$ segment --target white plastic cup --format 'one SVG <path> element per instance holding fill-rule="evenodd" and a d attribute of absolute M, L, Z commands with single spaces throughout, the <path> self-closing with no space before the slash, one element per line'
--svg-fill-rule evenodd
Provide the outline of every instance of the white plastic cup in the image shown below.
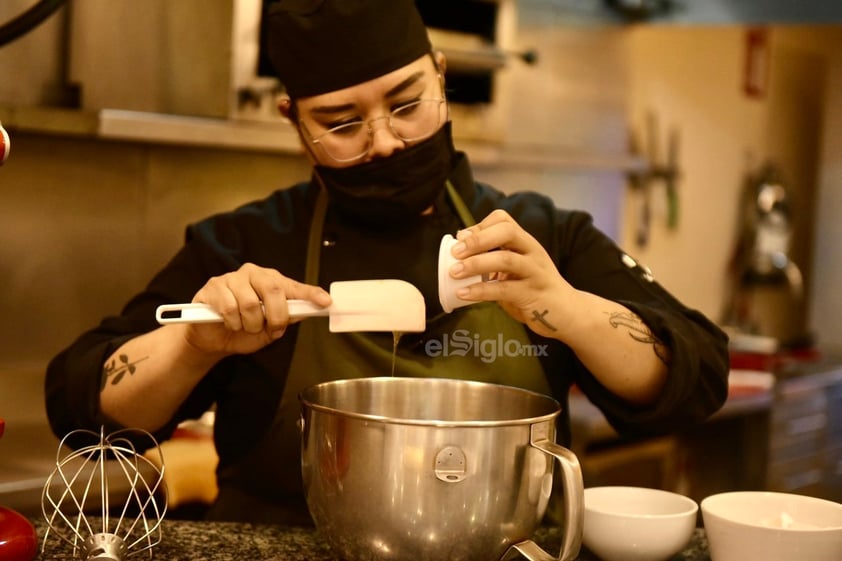
<path fill-rule="evenodd" d="M 438 264 L 438 287 L 440 304 L 445 312 L 449 313 L 457 308 L 476 303 L 475 301 L 461 299 L 455 294 L 458 290 L 476 283 L 484 282 L 481 274 L 458 279 L 452 277 L 449 272 L 451 267 L 459 261 L 452 255 L 451 249 L 457 242 L 453 235 L 447 234 L 441 239 Z"/>

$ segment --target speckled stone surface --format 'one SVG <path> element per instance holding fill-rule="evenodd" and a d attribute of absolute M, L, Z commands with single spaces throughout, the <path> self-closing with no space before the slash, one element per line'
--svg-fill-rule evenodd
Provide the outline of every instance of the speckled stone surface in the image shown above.
<path fill-rule="evenodd" d="M 161 543 L 154 548 L 152 559 L 158 561 L 339 561 L 314 528 L 208 522 L 165 520 L 162 527 L 163 534 Z M 697 528 L 688 547 L 681 553 L 673 557 L 670 561 L 710 561 L 707 545 L 703 530 Z M 45 549 L 36 559 L 40 561 L 64 559 L 72 559 L 72 548 L 49 538 Z M 536 541 L 550 553 L 557 556 L 560 539 L 557 529 L 541 528 L 536 536 Z M 46 526 L 42 520 L 34 520 L 34 524 L 39 536 L 39 543 L 43 544 Z M 599 561 L 595 555 L 583 550 L 578 561 Z M 145 552 L 128 559 L 149 559 Z"/>

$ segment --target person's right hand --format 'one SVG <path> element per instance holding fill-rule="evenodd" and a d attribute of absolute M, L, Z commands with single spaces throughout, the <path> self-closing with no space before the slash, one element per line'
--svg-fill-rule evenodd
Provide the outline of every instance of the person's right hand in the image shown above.
<path fill-rule="evenodd" d="M 320 287 L 301 283 L 289 278 L 274 270 L 247 263 L 236 271 L 212 278 L 194 295 L 193 302 L 207 304 L 224 317 L 224 323 L 191 324 L 186 326 L 185 339 L 190 346 L 204 353 L 222 355 L 253 353 L 282 336 L 291 322 L 287 304 L 287 299 L 303 299 L 324 307 L 331 305 L 331 299 L 328 293 Z"/>

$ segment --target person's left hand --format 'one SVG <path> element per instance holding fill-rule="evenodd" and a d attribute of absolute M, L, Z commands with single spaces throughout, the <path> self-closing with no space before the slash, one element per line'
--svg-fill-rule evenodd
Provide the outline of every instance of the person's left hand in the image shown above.
<path fill-rule="evenodd" d="M 452 255 L 461 261 L 452 266 L 450 273 L 455 279 L 480 274 L 492 281 L 477 283 L 464 288 L 456 294 L 462 299 L 480 301 L 497 301 L 502 308 L 514 318 L 526 324 L 539 335 L 560 339 L 572 314 L 566 313 L 574 304 L 577 291 L 561 276 L 552 260 L 538 241 L 521 227 L 508 213 L 502 210 L 495 210 L 479 223 L 457 233 L 458 243 L 453 246 Z"/>

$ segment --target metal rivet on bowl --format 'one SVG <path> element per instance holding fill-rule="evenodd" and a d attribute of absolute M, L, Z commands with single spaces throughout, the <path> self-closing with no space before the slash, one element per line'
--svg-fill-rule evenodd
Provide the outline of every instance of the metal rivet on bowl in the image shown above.
<path fill-rule="evenodd" d="M 457 446 L 447 446 L 439 451 L 436 456 L 435 465 L 435 473 L 437 478 L 448 483 L 463 481 L 466 477 L 466 457 L 463 451 Z"/>

